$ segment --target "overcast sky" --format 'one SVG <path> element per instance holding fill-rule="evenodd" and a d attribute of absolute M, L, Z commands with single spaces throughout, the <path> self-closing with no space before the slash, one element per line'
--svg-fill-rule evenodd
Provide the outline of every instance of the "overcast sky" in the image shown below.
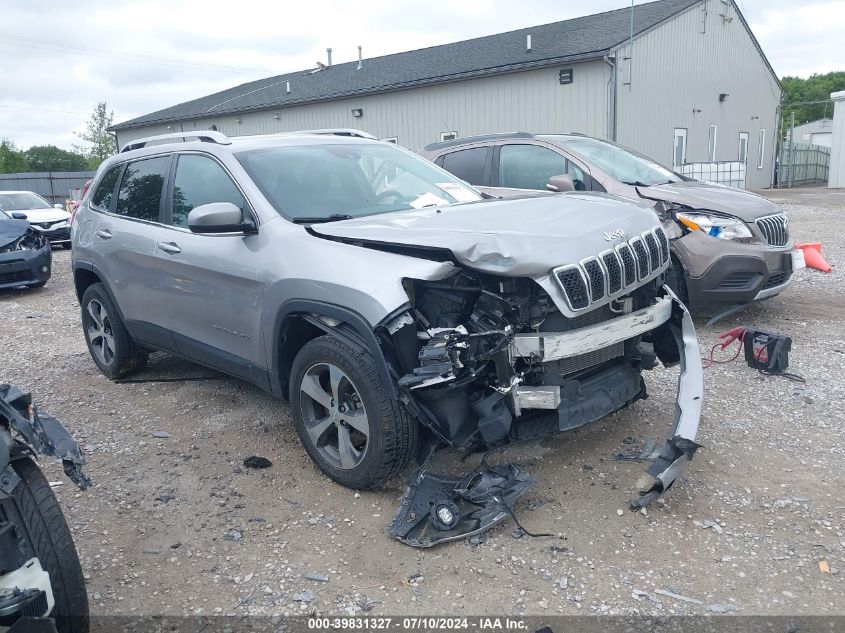
<path fill-rule="evenodd" d="M 70 149 L 98 101 L 107 101 L 118 122 L 262 77 L 314 67 L 317 60 L 325 61 L 325 47 L 333 47 L 334 64 L 357 58 L 357 45 L 363 45 L 365 57 L 398 52 L 531 26 L 626 6 L 625 0 L 461 0 L 373 0 L 296 2 L 273 0 L 140 0 L 136 2 L 93 0 L 66 2 L 42 0 L 0 0 L 0 138 L 9 138 L 22 147 L 49 143 Z M 845 2 L 805 0 L 737 0 L 777 74 L 806 76 L 845 68 Z"/>

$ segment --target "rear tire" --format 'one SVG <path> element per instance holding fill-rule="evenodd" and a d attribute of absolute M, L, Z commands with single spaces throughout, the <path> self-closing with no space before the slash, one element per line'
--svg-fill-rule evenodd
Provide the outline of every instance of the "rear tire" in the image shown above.
<path fill-rule="evenodd" d="M 324 473 L 341 485 L 355 489 L 369 488 L 379 485 L 402 471 L 415 453 L 418 439 L 418 423 L 408 417 L 398 402 L 390 397 L 372 358 L 367 352 L 331 335 L 317 338 L 304 345 L 295 358 L 291 368 L 290 401 L 296 430 L 309 456 Z M 358 432 L 361 418 L 365 419 L 366 432 Z"/>
<path fill-rule="evenodd" d="M 56 625 L 59 633 L 86 633 L 89 629 L 89 611 L 87 594 L 80 564 L 71 534 L 56 498 L 41 470 L 30 458 L 13 461 L 12 465 L 21 480 L 10 497 L 0 503 L 5 518 L 13 523 L 20 533 L 27 558 L 37 557 L 43 569 L 48 572 L 55 603 L 51 616 L 56 619 Z"/>
<path fill-rule="evenodd" d="M 91 356 L 100 371 L 110 378 L 115 379 L 122 378 L 138 372 L 146 365 L 147 353 L 138 346 L 130 337 L 116 308 L 102 283 L 94 283 L 84 291 L 81 304 L 83 332 Z"/>

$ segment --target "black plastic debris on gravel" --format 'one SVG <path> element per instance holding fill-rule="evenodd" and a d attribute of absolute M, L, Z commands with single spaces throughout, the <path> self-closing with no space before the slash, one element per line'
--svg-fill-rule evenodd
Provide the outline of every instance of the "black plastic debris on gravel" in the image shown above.
<path fill-rule="evenodd" d="M 272 466 L 272 462 L 264 457 L 256 456 L 251 456 L 243 460 L 243 465 L 248 468 L 257 469 L 264 469 L 268 468 Z"/>

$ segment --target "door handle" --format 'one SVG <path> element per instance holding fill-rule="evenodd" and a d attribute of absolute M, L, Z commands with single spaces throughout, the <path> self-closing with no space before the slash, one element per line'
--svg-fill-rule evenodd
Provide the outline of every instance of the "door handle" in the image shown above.
<path fill-rule="evenodd" d="M 104 240 L 111 239 L 112 235 L 110 231 L 106 229 L 96 230 L 96 236 Z"/>
<path fill-rule="evenodd" d="M 175 254 L 181 253 L 181 248 L 174 242 L 163 242 L 159 243 L 158 247 L 162 250 L 168 253 Z"/>

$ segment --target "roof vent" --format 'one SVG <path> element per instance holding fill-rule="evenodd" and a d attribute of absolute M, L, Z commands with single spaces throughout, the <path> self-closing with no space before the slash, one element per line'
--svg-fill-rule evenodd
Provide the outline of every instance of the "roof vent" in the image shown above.
<path fill-rule="evenodd" d="M 290 81 L 286 81 L 286 94 L 290 94 L 291 90 Z"/>
<path fill-rule="evenodd" d="M 526 52 L 531 52 L 532 50 L 532 37 L 529 33 L 526 36 Z"/>
<path fill-rule="evenodd" d="M 331 67 L 332 65 L 332 48 L 328 48 L 326 49 L 327 55 L 327 67 Z"/>
<path fill-rule="evenodd" d="M 358 47 L 358 59 L 357 70 L 361 69 L 363 64 L 362 55 L 362 47 L 360 44 Z"/>

